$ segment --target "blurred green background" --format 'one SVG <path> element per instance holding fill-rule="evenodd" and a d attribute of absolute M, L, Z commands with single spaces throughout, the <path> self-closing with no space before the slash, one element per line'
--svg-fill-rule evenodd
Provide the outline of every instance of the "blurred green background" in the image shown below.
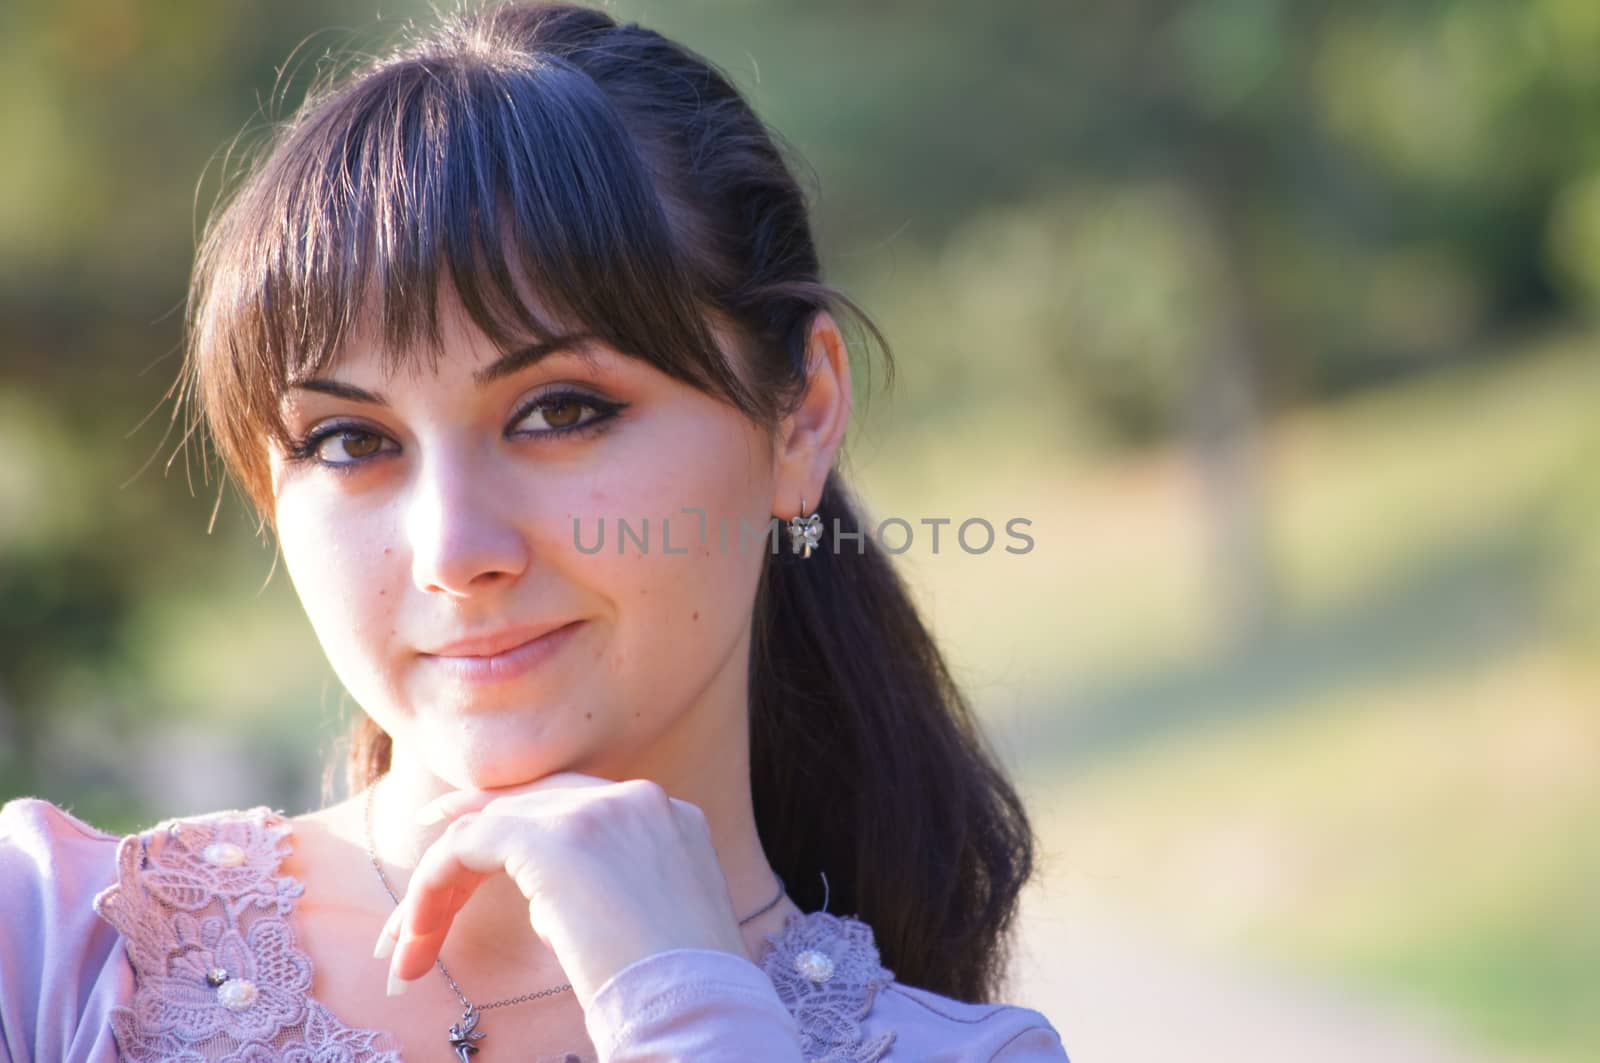
<path fill-rule="evenodd" d="M 1591 0 L 906 2 L 644 0 L 611 5 L 719 61 L 809 163 L 826 267 L 886 328 L 900 367 L 891 392 L 876 362 L 846 450 L 869 509 L 881 516 L 1032 521 L 1028 555 L 912 547 L 900 562 L 1037 814 L 1045 862 L 1026 899 L 1015 999 L 1047 1011 L 1077 1060 L 1594 1060 L 1600 1046 L 1600 363 L 1600 5 Z M 200 449 L 179 447 L 166 394 L 178 367 L 184 287 L 198 228 L 243 143 L 297 103 L 309 78 L 345 49 L 376 51 L 427 5 L 407 2 L 11 0 L 0 13 L 0 799 L 36 793 L 116 832 L 220 806 L 313 807 L 352 712 L 239 496 L 205 480 Z"/>

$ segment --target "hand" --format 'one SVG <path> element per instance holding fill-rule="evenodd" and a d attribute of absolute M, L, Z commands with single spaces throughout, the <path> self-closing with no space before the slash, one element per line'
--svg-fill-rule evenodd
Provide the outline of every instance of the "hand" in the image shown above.
<path fill-rule="evenodd" d="M 642 778 L 620 782 L 564 771 L 521 787 L 455 791 L 426 804 L 417 817 L 423 822 L 431 809 L 452 822 L 420 859 L 402 901 L 379 935 L 392 941 L 391 982 L 420 978 L 434 965 L 453 920 L 475 890 L 494 873 L 506 872 L 528 900 L 530 925 L 555 954 L 585 1010 L 595 991 L 617 972 L 643 957 L 674 948 L 712 948 L 747 955 L 704 815 L 697 805 L 670 797 L 660 785 Z"/>

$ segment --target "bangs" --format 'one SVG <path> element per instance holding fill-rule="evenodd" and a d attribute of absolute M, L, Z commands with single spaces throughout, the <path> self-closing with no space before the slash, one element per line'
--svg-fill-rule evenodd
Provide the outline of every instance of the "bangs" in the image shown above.
<path fill-rule="evenodd" d="M 372 337 L 390 372 L 410 361 L 434 366 L 441 355 L 440 302 L 443 288 L 451 289 L 472 321 L 501 351 L 581 332 L 751 413 L 758 408 L 706 325 L 710 299 L 691 276 L 656 181 L 612 103 L 588 77 L 557 57 L 497 55 L 401 58 L 305 110 L 272 147 L 264 162 L 209 227 L 199 252 L 190 304 L 194 386 L 200 390 L 212 437 L 234 468 L 251 470 L 267 436 L 287 439 L 279 402 L 291 383 L 326 371 L 353 337 Z M 246 489 L 260 503 L 262 485 L 246 473 Z"/>

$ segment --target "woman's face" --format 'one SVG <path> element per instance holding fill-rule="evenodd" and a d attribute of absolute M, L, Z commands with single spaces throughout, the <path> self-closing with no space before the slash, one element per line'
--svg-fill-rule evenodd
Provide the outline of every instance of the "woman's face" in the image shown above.
<path fill-rule="evenodd" d="M 358 343 L 327 374 L 288 392 L 288 425 L 301 446 L 291 455 L 272 448 L 275 524 L 287 569 L 329 659 L 346 688 L 396 741 L 396 757 L 408 756 L 453 786 L 507 786 L 559 770 L 642 774 L 641 759 L 704 746 L 708 736 L 743 729 L 749 625 L 774 499 L 774 461 L 766 433 L 736 410 L 644 363 L 590 342 L 593 365 L 567 349 L 526 364 L 509 363 L 451 302 L 442 321 L 446 346 L 436 368 L 385 375 L 377 347 Z M 628 537 L 619 554 L 619 517 L 648 545 Z M 719 522 L 728 529 L 726 548 L 719 545 Z M 740 549 L 740 520 L 751 530 Z"/>

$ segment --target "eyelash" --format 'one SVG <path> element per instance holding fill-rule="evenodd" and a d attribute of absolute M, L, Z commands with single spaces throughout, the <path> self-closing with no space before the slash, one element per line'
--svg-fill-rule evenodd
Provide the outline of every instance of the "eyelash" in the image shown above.
<path fill-rule="evenodd" d="M 594 410 L 597 416 L 573 425 L 513 433 L 519 438 L 549 441 L 560 438 L 588 433 L 602 428 L 629 404 L 607 401 L 577 390 L 562 390 L 544 394 L 522 406 L 513 418 L 513 424 L 520 423 L 538 409 L 573 404 Z M 322 427 L 291 443 L 285 455 L 290 463 L 313 463 L 339 473 L 349 473 L 364 466 L 371 458 L 340 462 L 325 461 L 316 455 L 324 441 L 342 435 L 379 436 L 361 425 L 337 422 Z"/>

